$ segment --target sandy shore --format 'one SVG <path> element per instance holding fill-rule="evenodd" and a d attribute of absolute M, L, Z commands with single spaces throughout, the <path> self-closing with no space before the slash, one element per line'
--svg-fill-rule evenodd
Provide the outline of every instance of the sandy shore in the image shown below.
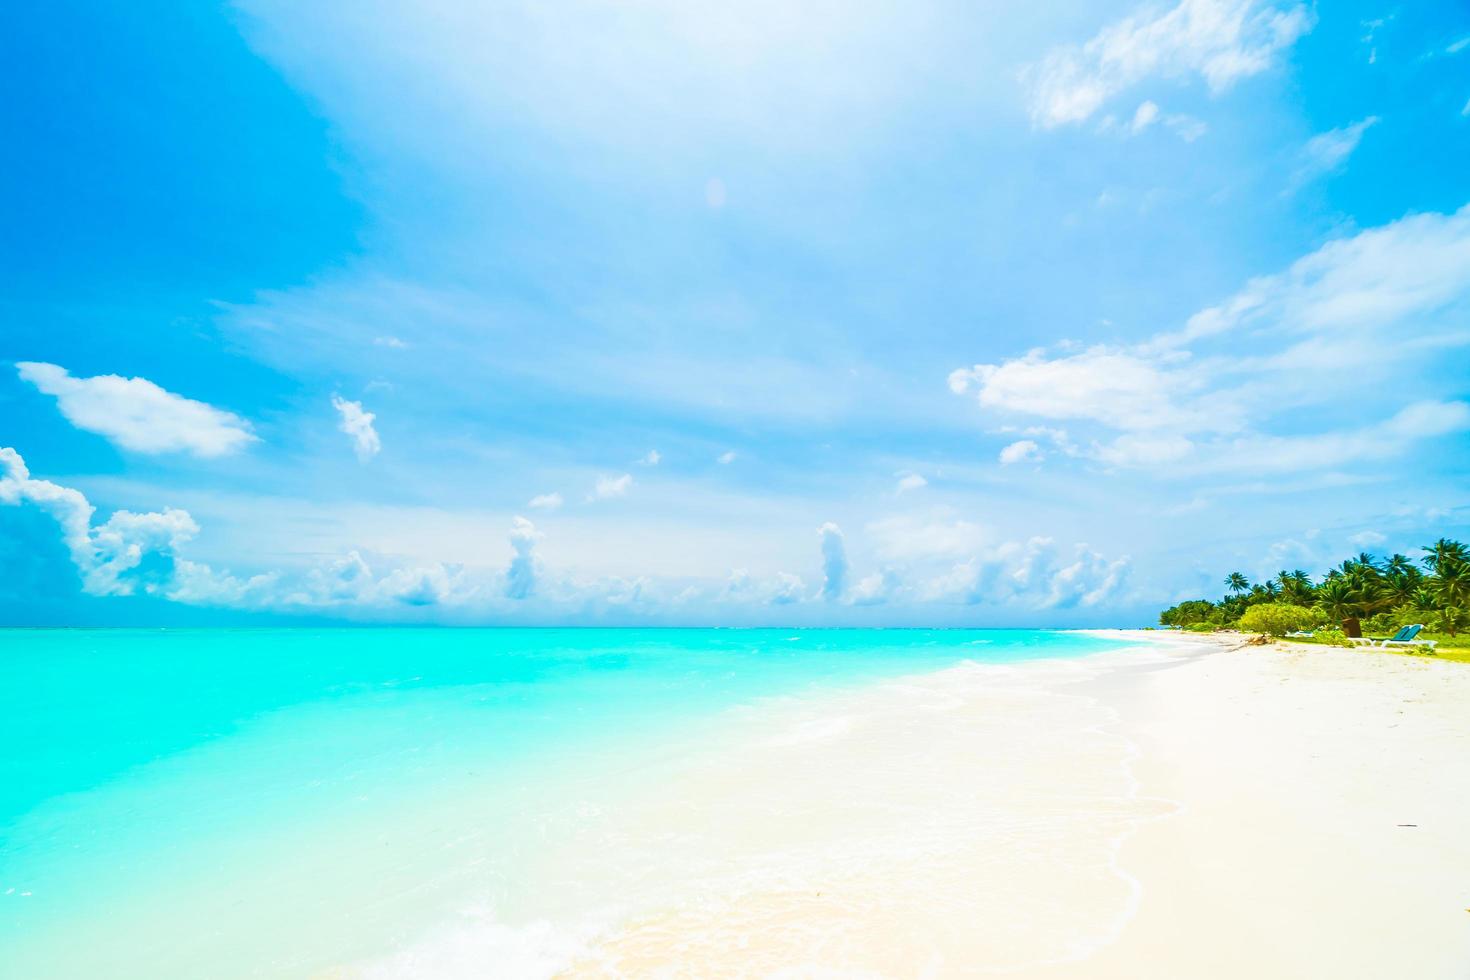
<path fill-rule="evenodd" d="M 1119 712 L 1119 730 L 1141 749 L 1133 765 L 1142 792 L 1179 801 L 1180 812 L 1142 828 L 1125 842 L 1118 860 L 1144 886 L 1136 915 L 1114 942 L 1073 968 L 1027 972 L 1036 977 L 1464 978 L 1470 975 L 1470 675 L 1466 665 L 1368 652 L 1285 644 L 1224 651 L 1139 675 L 1124 671 L 1099 679 L 1094 691 Z"/>
<path fill-rule="evenodd" d="M 471 920 L 361 972 L 369 976 L 775 977 L 1274 978 L 1465 978 L 1470 971 L 1470 673 L 1464 664 L 1319 647 L 1230 649 L 1220 639 L 1139 632 L 1128 649 L 1089 658 L 1002 666 L 975 664 L 821 697 L 770 701 L 729 712 L 698 745 L 681 745 L 638 769 L 591 776 L 568 803 L 566 819 L 545 822 L 532 904 L 520 922 Z"/>

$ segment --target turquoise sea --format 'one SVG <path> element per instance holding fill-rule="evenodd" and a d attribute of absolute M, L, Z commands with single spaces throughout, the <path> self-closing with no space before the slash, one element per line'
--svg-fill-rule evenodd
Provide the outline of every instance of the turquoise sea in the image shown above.
<path fill-rule="evenodd" d="M 800 697 L 971 661 L 1001 663 L 1089 654 L 1117 645 L 1092 636 L 1046 631 L 559 629 L 201 629 L 193 630 L 0 630 L 0 977 L 217 977 L 334 975 L 332 968 L 382 958 L 469 907 L 492 908 L 498 922 L 522 925 L 545 913 L 536 870 L 562 835 L 597 817 L 578 793 L 586 778 L 644 780 L 728 709 L 769 698 Z"/>

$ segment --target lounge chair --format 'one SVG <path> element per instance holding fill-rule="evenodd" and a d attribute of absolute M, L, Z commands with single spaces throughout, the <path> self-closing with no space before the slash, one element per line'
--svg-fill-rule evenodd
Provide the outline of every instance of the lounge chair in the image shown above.
<path fill-rule="evenodd" d="M 1421 647 L 1433 652 L 1436 645 L 1435 641 L 1416 639 L 1417 635 L 1423 630 L 1423 623 L 1403 626 L 1393 637 L 1380 640 L 1365 637 L 1351 638 L 1354 645 L 1380 648 L 1391 647 Z"/>
<path fill-rule="evenodd" d="M 1435 641 L 1415 639 L 1422 630 L 1424 624 L 1415 624 L 1403 627 L 1394 637 L 1382 641 L 1379 645 L 1384 647 L 1397 646 L 1420 647 L 1433 651 L 1436 645 Z"/>

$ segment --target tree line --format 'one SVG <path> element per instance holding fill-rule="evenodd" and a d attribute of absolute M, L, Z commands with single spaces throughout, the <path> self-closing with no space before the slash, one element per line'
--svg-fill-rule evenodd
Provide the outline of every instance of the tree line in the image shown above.
<path fill-rule="evenodd" d="M 1385 559 L 1364 552 L 1329 570 L 1319 582 L 1302 570 L 1282 571 L 1269 580 L 1253 583 L 1241 572 L 1232 572 L 1225 578 L 1226 594 L 1217 601 L 1198 599 L 1181 602 L 1160 613 L 1161 625 L 1197 629 L 1238 627 L 1243 617 L 1255 621 L 1274 611 L 1282 621 L 1297 619 L 1302 625 L 1337 624 L 1346 637 L 1361 637 L 1365 628 L 1374 633 L 1390 633 L 1404 625 L 1422 622 L 1429 631 L 1453 636 L 1470 626 L 1470 549 L 1460 542 L 1443 538 L 1423 548 L 1424 555 L 1417 562 L 1399 553 Z M 1270 604 L 1273 610 L 1261 609 L 1247 617 L 1248 610 Z"/>

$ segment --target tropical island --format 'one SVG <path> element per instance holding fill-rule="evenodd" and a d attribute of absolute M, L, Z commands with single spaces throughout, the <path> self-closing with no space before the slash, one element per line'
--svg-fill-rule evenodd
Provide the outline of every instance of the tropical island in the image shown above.
<path fill-rule="evenodd" d="M 1463 635 L 1470 626 L 1470 550 L 1463 543 L 1443 537 L 1422 549 L 1424 556 L 1416 561 L 1398 552 L 1384 559 L 1365 552 L 1341 562 L 1316 582 L 1305 570 L 1283 570 L 1269 580 L 1253 583 L 1241 572 L 1232 572 L 1223 580 L 1228 593 L 1218 600 L 1194 599 L 1183 601 L 1160 612 L 1159 622 L 1167 627 L 1202 633 L 1232 629 L 1321 644 L 1349 646 L 1362 639 L 1387 640 L 1406 628 L 1423 627 L 1414 633 L 1425 641 L 1413 648 L 1417 652 L 1470 651 L 1470 638 Z"/>

